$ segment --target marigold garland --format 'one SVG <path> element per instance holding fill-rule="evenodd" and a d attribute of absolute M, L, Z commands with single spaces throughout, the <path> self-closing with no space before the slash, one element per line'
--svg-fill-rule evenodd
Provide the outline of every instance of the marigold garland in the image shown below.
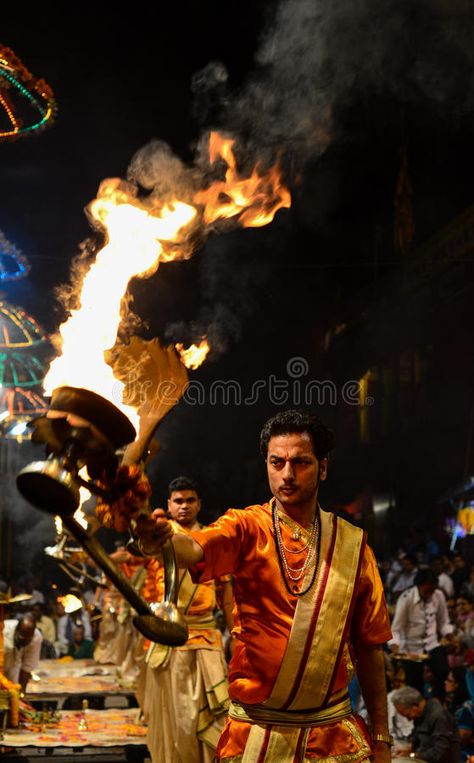
<path fill-rule="evenodd" d="M 97 517 L 103 526 L 113 529 L 119 532 L 125 532 L 130 526 L 131 519 L 135 519 L 146 509 L 151 493 L 151 487 L 147 477 L 138 465 L 126 466 L 122 465 L 118 469 L 113 482 L 105 486 L 113 493 L 120 495 L 115 501 L 107 502 L 100 497 L 97 502 L 96 511 Z"/>
<path fill-rule="evenodd" d="M 20 696 L 21 686 L 11 681 L 4 675 L 0 672 L 0 691 L 8 693 L 10 697 L 9 722 L 9 725 L 14 728 L 18 728 L 20 717 Z"/>

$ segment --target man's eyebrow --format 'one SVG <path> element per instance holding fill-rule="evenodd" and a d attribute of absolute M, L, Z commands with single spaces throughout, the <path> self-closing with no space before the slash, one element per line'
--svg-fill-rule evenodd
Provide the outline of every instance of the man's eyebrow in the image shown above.
<path fill-rule="evenodd" d="M 274 454 L 269 453 L 268 458 L 273 458 L 278 460 L 291 461 L 292 461 L 303 458 L 310 458 L 309 454 L 303 453 L 305 454 L 298 454 L 293 456 L 289 458 L 275 454 Z"/>

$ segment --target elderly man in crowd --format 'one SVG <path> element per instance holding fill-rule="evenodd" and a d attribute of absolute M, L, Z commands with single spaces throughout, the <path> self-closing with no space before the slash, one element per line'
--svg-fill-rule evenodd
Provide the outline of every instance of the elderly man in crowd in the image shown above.
<path fill-rule="evenodd" d="M 39 664 L 42 640 L 41 632 L 36 627 L 35 621 L 32 615 L 28 613 L 21 616 L 20 620 L 8 619 L 4 622 L 4 673 L 7 678 L 15 683 L 20 684 L 24 692 L 31 675 L 37 668 Z"/>
<path fill-rule="evenodd" d="M 392 700 L 398 712 L 406 718 L 414 721 L 414 729 L 412 735 L 412 748 L 398 751 L 397 755 L 403 756 L 413 751 L 415 757 L 429 763 L 460 763 L 460 742 L 454 719 L 436 698 L 426 699 L 414 688 L 406 686 L 392 692 Z"/>

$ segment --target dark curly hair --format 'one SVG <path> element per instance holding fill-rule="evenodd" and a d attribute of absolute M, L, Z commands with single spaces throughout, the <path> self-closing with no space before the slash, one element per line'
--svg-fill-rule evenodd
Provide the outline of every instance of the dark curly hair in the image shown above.
<path fill-rule="evenodd" d="M 307 432 L 311 438 L 314 452 L 318 460 L 327 457 L 330 451 L 334 448 L 335 442 L 335 438 L 333 432 L 329 429 L 315 416 L 302 410 L 296 409 L 291 409 L 277 414 L 268 420 L 263 427 L 260 436 L 260 450 L 263 457 L 267 457 L 269 441 L 272 437 L 282 435 Z"/>
<path fill-rule="evenodd" d="M 428 584 L 434 586 L 435 588 L 438 587 L 438 575 L 432 570 L 428 568 L 423 568 L 418 571 L 414 579 L 414 585 L 424 585 Z"/>
<path fill-rule="evenodd" d="M 200 493 L 197 483 L 191 478 L 184 476 L 178 476 L 169 483 L 168 488 L 168 497 L 171 497 L 171 494 L 176 491 L 181 491 L 190 490 L 195 491 L 199 498 Z"/>

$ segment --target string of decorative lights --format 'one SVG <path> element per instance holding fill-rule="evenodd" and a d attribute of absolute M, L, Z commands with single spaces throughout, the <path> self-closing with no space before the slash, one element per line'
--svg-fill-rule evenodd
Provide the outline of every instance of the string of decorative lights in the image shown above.
<path fill-rule="evenodd" d="M 47 405 L 41 394 L 41 388 L 46 369 L 46 358 L 48 354 L 48 336 L 34 318 L 21 308 L 0 300 L 0 434 L 2 439 L 22 441 L 29 438 L 27 426 L 29 420 L 47 411 Z"/>
<path fill-rule="evenodd" d="M 8 120 L 8 127 L 0 129 L 0 140 L 13 139 L 36 132 L 52 123 L 57 111 L 57 106 L 52 89 L 44 79 L 34 77 L 23 64 L 17 55 L 8 47 L 0 45 L 0 104 Z M 20 115 L 20 111 L 25 104 L 30 108 L 31 113 Z"/>
<path fill-rule="evenodd" d="M 30 265 L 27 259 L 17 247 L 7 239 L 3 232 L 0 229 L 0 281 L 8 281 L 17 280 L 28 275 L 30 269 Z M 1 92 L 0 94 L 0 102 L 1 100 Z"/>

